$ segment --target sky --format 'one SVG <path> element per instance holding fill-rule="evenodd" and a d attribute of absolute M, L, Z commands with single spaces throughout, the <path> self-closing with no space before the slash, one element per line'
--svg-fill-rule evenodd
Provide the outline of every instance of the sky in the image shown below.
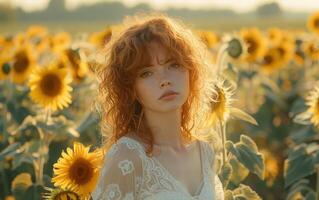
<path fill-rule="evenodd" d="M 148 3 L 152 6 L 157 9 L 164 9 L 168 7 L 181 8 L 191 8 L 195 9 L 208 8 L 225 8 L 232 9 L 237 12 L 246 12 L 255 9 L 259 4 L 263 4 L 269 2 L 273 2 L 275 1 L 285 10 L 301 12 L 310 12 L 319 11 L 319 0 L 173 0 L 175 1 L 169 0 L 66 0 L 66 5 L 68 9 L 73 9 L 79 6 L 86 4 L 91 4 L 96 2 L 107 1 L 120 1 L 129 6 L 133 6 L 139 3 Z M 45 9 L 48 4 L 49 0 L 0 0 L 0 2 L 10 2 L 13 6 L 22 7 L 25 11 L 29 11 Z"/>

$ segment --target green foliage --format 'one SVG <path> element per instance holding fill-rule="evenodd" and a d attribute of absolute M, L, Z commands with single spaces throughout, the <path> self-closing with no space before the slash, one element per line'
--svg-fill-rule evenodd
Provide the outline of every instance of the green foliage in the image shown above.
<path fill-rule="evenodd" d="M 261 199 L 258 194 L 254 191 L 248 186 L 243 184 L 240 184 L 239 187 L 232 191 L 228 190 L 225 193 L 225 200 L 261 200 Z"/>
<path fill-rule="evenodd" d="M 312 174 L 315 172 L 315 164 L 318 164 L 319 162 L 317 159 L 319 152 L 319 145 L 314 143 L 308 145 L 303 143 L 295 147 L 289 152 L 288 157 L 285 161 L 285 169 L 284 173 L 285 181 L 285 187 L 289 186 L 296 181 Z"/>
<path fill-rule="evenodd" d="M 231 141 L 227 141 L 226 145 L 226 149 L 234 155 L 238 160 L 240 162 L 248 169 L 253 173 L 257 175 L 260 179 L 264 179 L 264 175 L 265 165 L 263 156 L 260 152 L 259 154 L 256 144 L 247 136 L 243 135 L 241 135 L 240 140 L 241 141 L 235 144 Z"/>

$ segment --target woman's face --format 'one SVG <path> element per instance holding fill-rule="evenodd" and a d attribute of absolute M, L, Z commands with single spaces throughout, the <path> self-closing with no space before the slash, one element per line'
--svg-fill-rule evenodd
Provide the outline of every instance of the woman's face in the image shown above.
<path fill-rule="evenodd" d="M 157 112 L 166 112 L 178 109 L 185 103 L 189 94 L 189 71 L 177 63 L 172 56 L 167 53 L 166 49 L 162 47 L 159 43 L 155 42 L 151 42 L 148 49 L 150 55 L 151 61 L 150 66 L 143 66 L 139 69 L 137 77 L 135 83 L 135 88 L 139 101 L 142 105 L 144 109 L 146 109 Z M 164 93 L 170 90 L 173 91 L 178 93 L 178 94 L 170 98 L 165 99 L 165 98 L 160 99 L 163 93 Z"/>

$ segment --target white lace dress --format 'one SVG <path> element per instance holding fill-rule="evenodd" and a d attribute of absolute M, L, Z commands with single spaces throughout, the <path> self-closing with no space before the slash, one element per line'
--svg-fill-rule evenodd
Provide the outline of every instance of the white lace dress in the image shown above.
<path fill-rule="evenodd" d="M 204 173 L 203 179 L 196 192 L 193 196 L 189 193 L 182 183 L 172 176 L 158 160 L 147 156 L 142 145 L 137 140 L 124 136 L 123 136 L 114 144 L 110 148 L 105 158 L 103 167 L 96 187 L 92 194 L 93 200 L 224 200 L 224 194 L 221 182 L 213 169 L 214 152 L 207 142 L 201 141 L 199 142 L 202 161 L 201 166 Z"/>

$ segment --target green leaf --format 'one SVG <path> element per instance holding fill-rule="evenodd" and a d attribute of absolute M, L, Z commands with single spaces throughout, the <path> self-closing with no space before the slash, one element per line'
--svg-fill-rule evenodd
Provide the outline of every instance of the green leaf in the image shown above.
<path fill-rule="evenodd" d="M 3 150 L 0 153 L 0 161 L 4 159 L 6 156 L 10 155 L 15 154 L 17 150 L 21 145 L 19 142 L 15 142 L 17 143 L 14 143 L 8 146 Z"/>
<path fill-rule="evenodd" d="M 288 155 L 288 158 L 285 160 L 284 165 L 284 170 L 285 186 L 286 188 L 296 181 L 307 176 L 312 174 L 315 172 L 314 165 L 314 160 L 312 156 L 307 154 L 307 145 L 305 144 L 301 144 L 293 149 Z"/>
<path fill-rule="evenodd" d="M 316 196 L 315 192 L 311 192 L 311 191 L 307 193 L 305 197 L 305 200 L 316 200 Z"/>
<path fill-rule="evenodd" d="M 21 153 L 18 154 L 16 154 L 13 160 L 12 167 L 13 171 L 14 170 L 24 163 L 34 164 L 33 163 L 34 158 L 29 154 Z"/>
<path fill-rule="evenodd" d="M 231 109 L 230 107 L 230 112 L 232 116 L 239 119 L 250 123 L 256 125 L 258 125 L 257 121 L 250 115 L 243 111 L 237 108 L 232 107 Z"/>
<path fill-rule="evenodd" d="M 99 118 L 98 115 L 91 111 L 89 113 L 88 112 L 79 123 L 77 126 L 76 130 L 80 133 L 84 132 L 87 128 L 91 126 L 92 124 L 97 123 Z"/>
<path fill-rule="evenodd" d="M 304 112 L 307 108 L 307 107 L 303 98 L 297 98 L 299 99 L 295 100 L 291 106 L 290 111 L 292 115 L 296 115 L 298 113 Z"/>
<path fill-rule="evenodd" d="M 308 186 L 309 182 L 310 181 L 306 179 L 302 179 L 300 180 L 299 180 L 291 186 L 291 187 L 288 192 L 287 199 L 288 200 L 294 200 L 297 194 L 299 193 L 303 193 L 308 192 L 313 190 Z"/>
<path fill-rule="evenodd" d="M 41 194 L 44 192 L 45 192 L 42 186 L 38 185 L 33 185 L 31 186 L 27 189 L 27 190 L 25 194 L 25 199 L 36 200 L 41 200 L 42 198 Z"/>
<path fill-rule="evenodd" d="M 230 163 L 226 163 L 222 166 L 220 176 L 222 182 L 223 188 L 227 188 L 227 186 L 228 184 L 233 171 L 232 169 L 232 165 L 231 167 Z"/>
<path fill-rule="evenodd" d="M 243 165 L 253 173 L 255 173 L 259 178 L 263 180 L 264 179 L 265 171 L 265 167 L 264 158 L 262 154 L 258 152 L 253 151 L 250 147 L 244 144 L 240 143 L 236 145 L 237 150 L 240 152 L 237 158 Z"/>
<path fill-rule="evenodd" d="M 15 198 L 15 200 L 23 200 L 25 199 L 25 195 L 26 189 L 22 187 L 17 187 L 16 189 L 12 190 L 13 195 Z"/>
<path fill-rule="evenodd" d="M 256 152 L 258 152 L 258 148 L 255 142 L 248 136 L 242 134 L 241 136 L 240 134 L 240 141 L 244 144 L 250 147 Z"/>
<path fill-rule="evenodd" d="M 232 141 L 228 140 L 227 140 L 225 144 L 226 149 L 230 152 L 231 152 L 235 155 L 239 154 L 239 153 L 236 148 L 234 143 Z"/>
<path fill-rule="evenodd" d="M 231 142 L 227 141 L 226 143 L 226 147 L 238 160 L 240 162 L 250 171 L 255 174 L 261 179 L 263 180 L 264 179 L 265 171 L 265 167 L 264 158 L 262 154 L 258 152 L 255 148 L 252 148 L 252 144 L 248 143 L 247 137 L 243 140 L 248 144 L 243 143 L 243 141 L 240 142 L 235 145 Z M 241 138 L 243 138 L 242 135 Z"/>
<path fill-rule="evenodd" d="M 295 143 L 299 144 L 310 140 L 317 135 L 317 133 L 313 126 L 303 126 L 303 127 L 295 131 L 293 131 L 290 133 L 291 139 L 295 141 Z"/>
<path fill-rule="evenodd" d="M 33 153 L 39 152 L 38 151 L 40 147 L 42 143 L 43 144 L 44 141 L 40 140 L 33 140 L 31 141 L 24 144 L 26 145 L 24 145 L 26 148 L 27 152 L 32 154 Z"/>
<path fill-rule="evenodd" d="M 306 148 L 307 154 L 311 155 L 309 154 L 314 154 L 319 151 L 319 144 L 315 143 L 310 143 L 309 145 L 308 143 Z"/>
<path fill-rule="evenodd" d="M 265 93 L 266 97 L 267 97 L 274 102 L 283 109 L 287 109 L 288 105 L 287 107 L 287 104 L 283 98 L 279 93 L 275 93 L 269 89 L 265 88 Z"/>
<path fill-rule="evenodd" d="M 36 126 L 37 120 L 34 116 L 30 115 L 29 115 L 25 117 L 23 121 L 16 130 L 14 130 L 12 134 L 14 135 L 18 132 L 22 131 L 27 128 L 27 127 L 31 125 Z"/>
<path fill-rule="evenodd" d="M 243 165 L 234 157 L 232 156 L 229 163 L 231 164 L 233 170 L 232 171 L 232 175 L 230 181 L 235 184 L 237 185 L 241 182 L 248 176 L 249 172 L 249 170 Z"/>
<path fill-rule="evenodd" d="M 243 184 L 240 184 L 239 187 L 234 190 L 233 189 L 233 194 L 235 197 L 235 199 L 239 199 L 252 200 L 262 200 L 260 196 L 253 190 L 248 186 Z"/>
<path fill-rule="evenodd" d="M 226 190 L 224 197 L 225 197 L 225 200 L 234 200 L 233 194 L 231 190 Z"/>

